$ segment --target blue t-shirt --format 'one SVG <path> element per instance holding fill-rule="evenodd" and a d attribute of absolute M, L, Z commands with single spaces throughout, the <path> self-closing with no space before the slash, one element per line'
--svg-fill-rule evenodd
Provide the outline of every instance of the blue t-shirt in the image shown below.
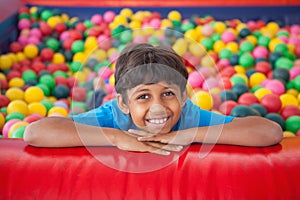
<path fill-rule="evenodd" d="M 134 124 L 129 114 L 125 114 L 119 109 L 116 98 L 108 102 L 107 102 L 99 107 L 94 109 L 87 112 L 72 116 L 73 120 L 78 123 L 95 126 L 111 128 L 114 128 L 126 131 L 130 129 L 139 129 Z M 177 130 L 181 130 L 191 128 L 224 124 L 232 121 L 233 117 L 219 114 L 209 111 L 200 109 L 199 107 L 195 105 L 188 99 L 182 109 L 179 120 L 176 125 L 172 129 L 173 131 Z"/>

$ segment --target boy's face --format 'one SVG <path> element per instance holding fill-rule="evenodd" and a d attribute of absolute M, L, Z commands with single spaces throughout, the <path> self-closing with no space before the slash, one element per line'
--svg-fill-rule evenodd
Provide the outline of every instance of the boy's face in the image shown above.
<path fill-rule="evenodd" d="M 143 84 L 137 86 L 127 91 L 128 99 L 127 104 L 123 104 L 121 95 L 118 99 L 119 106 L 124 113 L 130 114 L 134 124 L 141 129 L 148 132 L 159 134 L 169 133 L 174 125 L 176 124 L 180 116 L 181 108 L 185 103 L 186 97 L 185 92 L 183 96 L 178 86 L 173 84 L 168 84 L 164 82 L 159 82 L 159 83 L 147 85 Z"/>

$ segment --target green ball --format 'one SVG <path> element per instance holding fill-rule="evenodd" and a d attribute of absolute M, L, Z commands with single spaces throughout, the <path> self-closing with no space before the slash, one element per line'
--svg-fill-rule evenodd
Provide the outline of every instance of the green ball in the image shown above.
<path fill-rule="evenodd" d="M 256 85 L 258 86 L 253 86 L 255 87 L 251 88 L 251 93 L 253 93 L 257 91 L 259 89 L 264 87 L 261 85 Z"/>
<path fill-rule="evenodd" d="M 299 75 L 293 80 L 294 88 L 297 89 L 299 92 L 300 90 L 300 75 Z"/>
<path fill-rule="evenodd" d="M 40 103 L 44 105 L 46 108 L 48 112 L 53 106 L 53 103 L 49 100 L 45 99 L 40 102 Z"/>
<path fill-rule="evenodd" d="M 211 38 L 213 41 L 214 42 L 221 40 L 221 35 L 217 33 L 214 33 L 211 37 Z"/>
<path fill-rule="evenodd" d="M 260 35 L 262 36 L 259 36 L 258 40 L 258 44 L 259 46 L 263 46 L 268 47 L 269 43 L 271 39 L 268 37 L 264 35 Z"/>
<path fill-rule="evenodd" d="M 148 43 L 150 43 L 152 45 L 159 45 L 160 43 L 160 41 L 158 37 L 156 36 L 150 36 L 148 39 Z"/>
<path fill-rule="evenodd" d="M 83 108 L 81 109 L 86 110 L 86 106 L 85 102 L 72 101 L 70 107 L 70 109 L 79 108 Z"/>
<path fill-rule="evenodd" d="M 46 74 L 44 75 L 42 75 L 39 80 L 39 83 L 44 84 L 51 90 L 55 87 L 55 79 L 51 76 L 53 75 Z"/>
<path fill-rule="evenodd" d="M 172 20 L 172 23 L 174 27 L 180 27 L 181 25 L 181 21 L 179 20 Z"/>
<path fill-rule="evenodd" d="M 46 47 L 50 48 L 54 51 L 57 52 L 59 50 L 60 46 L 60 44 L 58 40 L 54 38 L 51 38 L 51 37 L 47 39 L 46 42 Z"/>
<path fill-rule="evenodd" d="M 275 62 L 275 68 L 284 68 L 288 70 L 290 70 L 294 65 L 293 61 L 290 60 L 290 59 L 283 57 L 278 58 Z"/>
<path fill-rule="evenodd" d="M 245 79 L 240 76 L 235 76 L 233 75 L 230 79 L 230 80 L 232 84 L 233 85 L 240 84 L 247 85 L 246 81 L 245 80 Z"/>
<path fill-rule="evenodd" d="M 26 82 L 30 80 L 37 80 L 37 76 L 35 72 L 32 70 L 27 70 L 23 72 L 22 75 L 22 79 Z"/>
<path fill-rule="evenodd" d="M 49 18 L 53 16 L 53 13 L 49 10 L 46 10 L 42 11 L 42 12 L 40 16 L 43 21 L 47 21 Z"/>
<path fill-rule="evenodd" d="M 127 31 L 122 31 L 124 32 L 120 33 L 120 40 L 122 43 L 126 43 L 131 42 L 133 38 L 132 31 L 130 30 L 125 30 Z"/>
<path fill-rule="evenodd" d="M 68 78 L 69 76 L 67 73 L 59 70 L 57 72 L 56 70 L 53 74 L 53 76 L 54 78 L 59 77 L 63 77 Z"/>
<path fill-rule="evenodd" d="M 12 133 L 11 138 L 23 138 L 24 132 L 26 128 L 26 126 L 22 126 L 18 128 Z"/>
<path fill-rule="evenodd" d="M 213 44 L 214 44 L 213 40 L 209 38 L 204 38 L 201 42 L 201 43 L 206 49 L 207 50 L 211 50 L 213 48 Z"/>
<path fill-rule="evenodd" d="M 282 31 L 284 30 L 277 32 L 276 37 L 279 37 L 284 36 L 289 38 L 290 36 L 290 34 L 286 31 Z"/>
<path fill-rule="evenodd" d="M 118 26 L 114 29 L 111 31 L 111 34 L 113 38 L 119 38 L 121 33 L 125 30 L 125 27 L 121 25 Z"/>
<path fill-rule="evenodd" d="M 44 95 L 46 96 L 50 96 L 50 90 L 48 86 L 42 83 L 40 83 L 36 85 L 38 87 L 43 90 Z"/>
<path fill-rule="evenodd" d="M 256 38 L 258 38 L 263 34 L 258 30 L 257 30 L 252 33 Z"/>
<path fill-rule="evenodd" d="M 84 42 L 81 40 L 77 40 L 73 42 L 71 48 L 72 52 L 74 53 L 83 52 L 84 50 Z"/>
<path fill-rule="evenodd" d="M 71 71 L 74 73 L 82 70 L 83 66 L 82 63 L 78 61 L 75 61 L 71 63 L 70 66 Z"/>
<path fill-rule="evenodd" d="M 185 32 L 194 28 L 194 24 L 190 22 L 186 22 L 188 23 L 183 23 L 181 26 L 181 30 Z"/>
<path fill-rule="evenodd" d="M 297 132 L 300 128 L 300 116 L 292 116 L 288 118 L 287 119 L 285 123 L 286 130 L 292 132 L 296 134 Z"/>
<path fill-rule="evenodd" d="M 92 28 L 94 25 L 91 21 L 92 20 L 86 20 L 85 19 L 84 24 L 87 28 L 88 29 Z"/>
<path fill-rule="evenodd" d="M 247 41 L 245 41 L 241 43 L 240 47 L 240 51 L 244 52 L 242 53 L 248 52 L 252 52 L 254 48 L 254 46 L 251 42 Z"/>
<path fill-rule="evenodd" d="M 287 45 L 283 43 L 280 43 L 276 45 L 274 51 L 274 52 L 278 52 L 284 54 L 287 50 L 288 52 L 288 48 Z"/>
<path fill-rule="evenodd" d="M 229 59 L 231 57 L 232 53 L 229 49 L 224 48 L 224 49 L 221 50 L 219 54 L 219 58 L 222 59 Z"/>
<path fill-rule="evenodd" d="M 24 19 L 30 19 L 30 15 L 26 13 L 23 13 L 19 14 L 18 18 L 19 20 Z"/>
<path fill-rule="evenodd" d="M 14 119 L 18 119 L 23 120 L 25 117 L 22 113 L 18 112 L 13 112 L 9 114 L 8 114 L 5 119 L 6 122 L 11 120 Z"/>
<path fill-rule="evenodd" d="M 253 66 L 254 66 L 255 61 L 253 57 L 250 53 L 246 53 L 242 54 L 239 58 L 239 65 L 240 65 L 245 68 L 247 69 Z"/>

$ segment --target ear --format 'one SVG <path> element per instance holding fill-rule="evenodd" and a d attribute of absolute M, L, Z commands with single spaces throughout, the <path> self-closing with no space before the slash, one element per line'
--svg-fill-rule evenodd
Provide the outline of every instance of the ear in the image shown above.
<path fill-rule="evenodd" d="M 129 114 L 129 109 L 128 105 L 123 102 L 123 99 L 121 94 L 118 94 L 117 97 L 117 102 L 120 109 L 124 114 Z"/>
<path fill-rule="evenodd" d="M 182 92 L 181 102 L 181 106 L 182 108 L 185 104 L 188 97 L 187 90 L 185 89 L 186 90 Z"/>

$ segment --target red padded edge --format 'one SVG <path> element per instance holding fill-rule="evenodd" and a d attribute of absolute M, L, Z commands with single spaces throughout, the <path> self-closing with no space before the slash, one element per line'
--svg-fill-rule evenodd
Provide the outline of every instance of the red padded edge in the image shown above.
<path fill-rule="evenodd" d="M 87 149 L 83 147 L 75 148 L 37 148 L 26 145 L 22 140 L 0 139 L 0 199 L 114 199 L 299 199 L 300 195 L 299 185 L 300 175 L 300 137 L 293 138 L 286 138 L 278 145 L 270 147 L 258 148 L 220 145 L 210 146 L 193 145 L 187 148 L 181 156 L 174 154 L 168 157 L 145 153 L 124 152 L 114 148 L 95 147 Z M 139 169 L 150 165 L 162 163 L 165 167 L 150 172 L 138 173 L 120 171 L 109 167 L 98 160 L 100 156 L 118 164 L 121 169 Z M 198 157 L 201 147 L 212 148 L 208 155 L 203 158 Z"/>

